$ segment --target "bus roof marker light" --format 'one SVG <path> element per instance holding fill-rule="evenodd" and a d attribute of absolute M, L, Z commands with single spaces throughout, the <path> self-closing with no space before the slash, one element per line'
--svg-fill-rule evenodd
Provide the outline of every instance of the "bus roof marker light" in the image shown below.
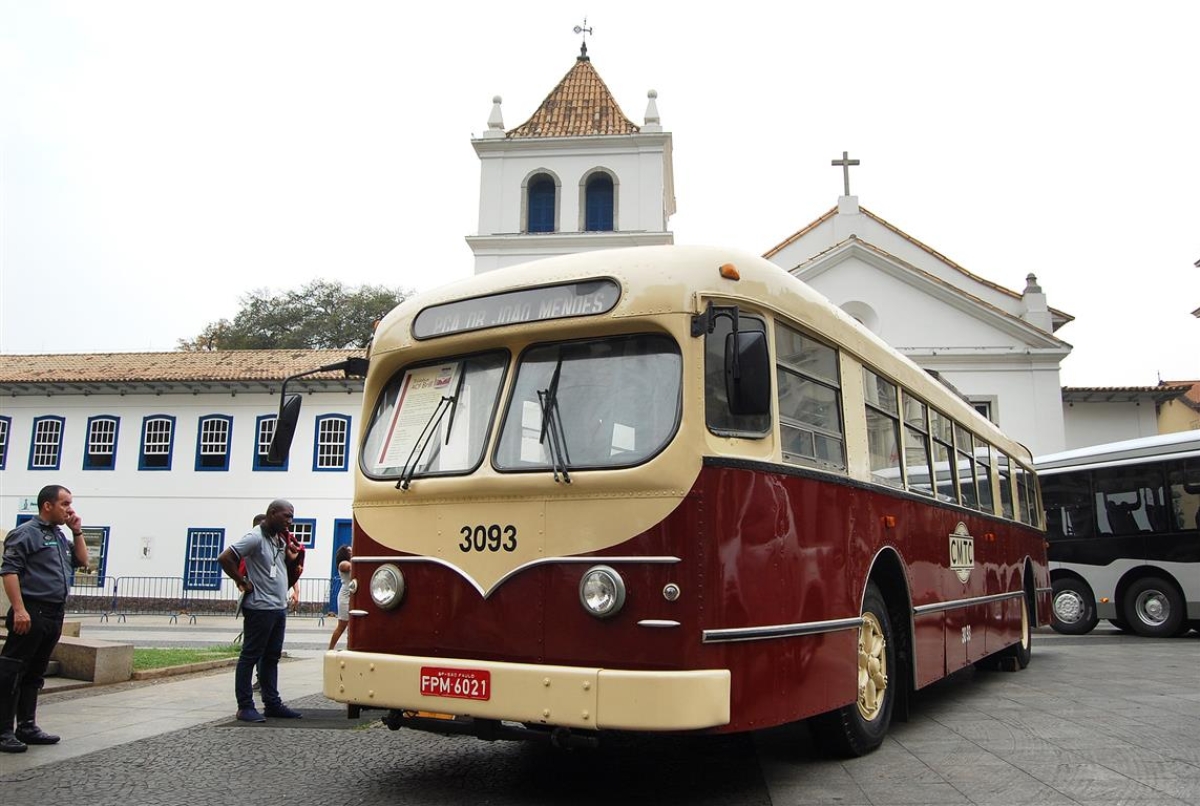
<path fill-rule="evenodd" d="M 740 273 L 736 267 L 732 263 L 727 263 L 719 266 L 719 272 L 721 277 L 727 279 L 736 281 L 740 279 Z"/>

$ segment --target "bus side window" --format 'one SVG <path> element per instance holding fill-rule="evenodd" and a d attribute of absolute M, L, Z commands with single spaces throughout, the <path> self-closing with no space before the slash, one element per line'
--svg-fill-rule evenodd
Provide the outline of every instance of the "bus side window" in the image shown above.
<path fill-rule="evenodd" d="M 1047 537 L 1051 540 L 1088 538 L 1093 536 L 1095 529 L 1089 480 L 1086 475 L 1067 474 L 1042 476 L 1041 483 L 1047 523 Z"/>
<path fill-rule="evenodd" d="M 771 414 L 751 414 L 739 415 L 732 412 L 728 398 L 726 380 L 726 351 L 727 339 L 732 332 L 732 323 L 729 317 L 722 316 L 715 319 L 713 330 L 705 336 L 705 397 L 706 421 L 709 429 L 715 434 L 754 438 L 761 438 L 771 430 Z M 765 334 L 765 326 L 762 320 L 742 314 L 739 318 L 739 332 L 753 331 Z"/>
<path fill-rule="evenodd" d="M 1173 530 L 1200 530 L 1200 460 L 1183 460 L 1170 463 L 1168 467 L 1168 478 L 1170 497 L 1170 510 L 1173 522 L 1167 527 Z"/>

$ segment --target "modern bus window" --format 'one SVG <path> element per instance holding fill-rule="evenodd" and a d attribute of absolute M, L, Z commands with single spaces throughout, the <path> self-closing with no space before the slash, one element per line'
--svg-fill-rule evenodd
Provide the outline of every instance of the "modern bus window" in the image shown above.
<path fill-rule="evenodd" d="M 867 435 L 870 466 L 873 481 L 903 488 L 903 481 L 900 471 L 899 447 L 900 431 L 897 386 L 864 366 L 863 372 Z"/>
<path fill-rule="evenodd" d="M 556 428 L 563 448 L 559 461 L 569 469 L 631 466 L 649 459 L 667 444 L 677 429 L 681 408 L 682 360 L 678 346 L 668 336 L 638 335 L 588 341 L 537 345 L 521 356 L 497 447 L 494 465 L 501 470 L 549 470 L 552 466 L 550 428 Z M 543 427 L 543 410 L 555 419 Z"/>
<path fill-rule="evenodd" d="M 1166 531 L 1162 475 L 1160 468 L 1133 468 L 1115 467 L 1096 469 L 1093 474 L 1094 493 L 1099 530 L 1102 534 L 1121 535 L 1147 534 Z"/>
<path fill-rule="evenodd" d="M 781 444 L 784 461 L 802 464 L 816 464 L 841 470 L 846 467 L 841 394 L 836 350 L 780 323 L 775 324 L 775 334 Z"/>
<path fill-rule="evenodd" d="M 954 470 L 953 421 L 935 409 L 930 409 L 930 427 L 933 444 L 933 459 L 937 474 L 937 496 L 939 500 L 955 503 L 959 503 L 958 476 Z"/>
<path fill-rule="evenodd" d="M 927 416 L 929 411 L 924 403 L 906 393 L 903 397 L 904 424 L 905 465 L 909 489 L 930 496 L 934 495 L 933 472 L 930 461 L 928 426 Z"/>
<path fill-rule="evenodd" d="M 958 482 L 960 488 L 962 505 L 975 509 L 979 508 L 979 500 L 974 471 L 974 439 L 972 434 L 960 425 L 954 424 L 956 458 L 955 465 L 957 470 Z"/>
<path fill-rule="evenodd" d="M 736 436 L 760 438 L 769 433 L 771 425 L 771 414 L 753 415 L 736 415 L 731 412 L 727 396 L 725 373 L 725 356 L 727 337 L 732 331 L 732 323 L 729 317 L 723 316 L 716 318 L 713 331 L 705 337 L 705 396 L 707 426 L 713 433 L 724 436 Z M 765 325 L 761 319 L 739 315 L 739 331 L 756 331 L 765 333 Z"/>
<path fill-rule="evenodd" d="M 471 472 L 480 462 L 494 415 L 508 357 L 506 352 L 499 351 L 468 357 L 459 357 L 408 368 L 397 374 L 384 389 L 375 407 L 360 454 L 360 464 L 365 474 L 374 477 L 400 477 L 408 464 L 415 464 L 415 474 L 459 474 Z M 432 428 L 433 435 L 427 434 L 419 456 L 412 455 L 427 428 Z"/>
<path fill-rule="evenodd" d="M 1168 463 L 1168 482 L 1170 486 L 1172 525 L 1175 530 L 1200 530 L 1200 460 L 1190 459 Z"/>
<path fill-rule="evenodd" d="M 1008 455 L 997 451 L 997 472 L 1000 490 L 1001 512 L 1002 516 L 1009 519 L 1014 519 L 1012 484 L 1012 477 L 1010 471 L 1010 461 Z"/>
<path fill-rule="evenodd" d="M 1046 512 L 1047 536 L 1050 540 L 1091 538 L 1095 533 L 1095 522 L 1089 473 L 1059 473 L 1040 478 Z"/>

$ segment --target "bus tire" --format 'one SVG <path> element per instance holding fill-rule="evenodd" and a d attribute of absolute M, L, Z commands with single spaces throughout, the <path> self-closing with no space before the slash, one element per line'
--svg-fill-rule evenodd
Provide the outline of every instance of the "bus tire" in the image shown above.
<path fill-rule="evenodd" d="M 819 746 L 836 755 L 847 757 L 861 756 L 879 747 L 888 731 L 901 672 L 896 664 L 894 634 L 885 601 L 875 582 L 869 582 L 864 598 L 858 644 L 858 697 L 854 703 L 814 718 L 810 721 L 810 727 Z"/>
<path fill-rule="evenodd" d="M 1021 636 L 1019 641 L 1001 652 L 1001 656 L 1015 658 L 1018 668 L 1023 669 L 1028 668 L 1032 655 L 1032 630 L 1030 614 L 1030 605 L 1028 596 L 1021 596 Z"/>
<path fill-rule="evenodd" d="M 1082 635 L 1091 632 L 1098 622 L 1096 611 L 1094 594 L 1086 583 L 1073 577 L 1067 577 L 1053 581 L 1052 615 L 1051 626 L 1057 632 L 1068 635 Z"/>
<path fill-rule="evenodd" d="M 1130 585 L 1123 596 L 1122 607 L 1125 619 L 1137 634 L 1147 637 L 1174 637 L 1185 620 L 1185 606 L 1182 596 L 1172 583 L 1157 577 L 1143 577 Z"/>

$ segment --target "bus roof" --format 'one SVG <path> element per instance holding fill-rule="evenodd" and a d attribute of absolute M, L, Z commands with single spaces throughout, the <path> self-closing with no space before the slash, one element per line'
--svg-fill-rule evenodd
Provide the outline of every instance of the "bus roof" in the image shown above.
<path fill-rule="evenodd" d="M 371 353 L 383 353 L 415 346 L 411 320 L 429 306 L 515 290 L 606 277 L 617 279 L 625 291 L 610 315 L 617 317 L 672 313 L 700 313 L 700 297 L 721 298 L 777 313 L 813 330 L 814 334 L 855 356 L 982 436 L 1009 455 L 1025 464 L 1033 463 L 1029 450 L 1006 436 L 962 398 L 811 287 L 778 266 L 751 252 L 723 247 L 669 245 L 604 250 L 553 257 L 495 270 L 454 282 L 411 297 L 386 316 L 376 331 Z M 726 263 L 735 265 L 741 278 L 733 281 L 722 276 L 718 269 Z"/>
<path fill-rule="evenodd" d="M 1145 461 L 1200 456 L 1200 429 L 1112 442 L 1035 457 L 1034 462 L 1039 473 L 1110 466 L 1137 464 Z"/>

